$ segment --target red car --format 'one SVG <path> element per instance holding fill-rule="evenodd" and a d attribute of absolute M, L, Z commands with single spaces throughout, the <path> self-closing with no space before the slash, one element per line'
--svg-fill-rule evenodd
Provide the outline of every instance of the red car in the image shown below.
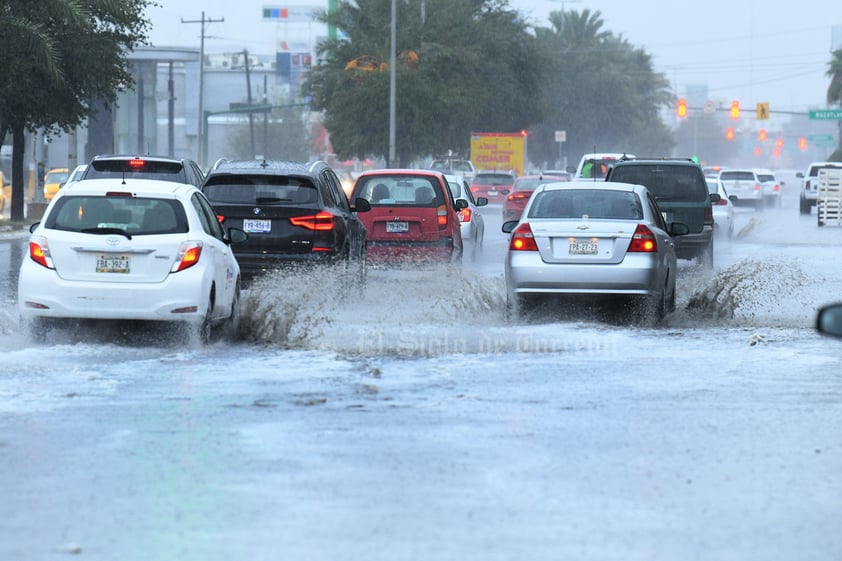
<path fill-rule="evenodd" d="M 503 222 L 514 220 L 519 220 L 525 206 L 537 186 L 549 183 L 562 182 L 570 182 L 570 175 L 560 175 L 556 176 L 550 175 L 531 175 L 518 177 L 515 181 L 509 193 L 506 197 L 503 204 Z"/>
<path fill-rule="evenodd" d="M 357 178 L 350 198 L 354 201 L 358 198 L 369 200 L 372 210 L 359 215 L 367 231 L 367 260 L 374 262 L 398 262 L 411 261 L 434 262 L 461 262 L 463 247 L 460 222 L 457 213 L 468 205 L 464 200 L 455 201 L 441 171 L 409 169 L 383 169 L 363 172 Z"/>
<path fill-rule="evenodd" d="M 502 202 L 512 188 L 516 177 L 513 173 L 504 171 L 480 171 L 475 174 L 470 185 L 470 189 L 475 198 L 484 197 L 488 199 L 489 203 Z"/>

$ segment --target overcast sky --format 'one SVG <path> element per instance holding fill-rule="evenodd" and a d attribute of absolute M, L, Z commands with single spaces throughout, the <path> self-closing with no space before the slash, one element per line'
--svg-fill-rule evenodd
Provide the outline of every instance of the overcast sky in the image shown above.
<path fill-rule="evenodd" d="M 752 0 L 708 0 L 697 2 L 629 2 L 625 0 L 510 0 L 510 4 L 536 25 L 546 25 L 549 11 L 564 9 L 600 11 L 604 22 L 603 29 L 621 35 L 633 45 L 642 48 L 653 57 L 656 70 L 668 78 L 678 96 L 684 96 L 697 85 L 707 87 L 707 98 L 730 107 L 731 100 L 739 100 L 743 109 L 753 111 L 757 102 L 769 102 L 771 111 L 799 111 L 823 107 L 829 80 L 825 75 L 830 57 L 833 29 L 837 31 L 836 48 L 842 48 L 842 11 L 838 0 L 805 0 L 801 2 L 783 2 Z M 223 21 L 209 24 L 206 28 L 205 52 L 239 51 L 246 49 L 255 54 L 273 54 L 282 41 L 292 50 L 306 51 L 308 46 L 326 33 L 322 25 L 309 23 L 278 23 L 262 19 L 263 7 L 327 7 L 327 0 L 294 0 L 290 4 L 263 0 L 155 0 L 162 6 L 149 9 L 148 15 L 153 25 L 150 38 L 155 46 L 199 46 L 200 23 L 181 23 L 185 20 L 201 20 L 203 10 L 205 17 Z"/>

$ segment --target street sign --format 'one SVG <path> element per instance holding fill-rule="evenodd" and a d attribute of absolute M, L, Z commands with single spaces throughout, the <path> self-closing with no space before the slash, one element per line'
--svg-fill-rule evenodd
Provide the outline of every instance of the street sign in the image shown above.
<path fill-rule="evenodd" d="M 760 102 L 756 104 L 757 120 L 769 120 L 769 102 Z"/>
<path fill-rule="evenodd" d="M 555 141 L 561 143 L 566 142 L 566 130 L 559 130 L 555 131 Z"/>
<path fill-rule="evenodd" d="M 816 146 L 821 147 L 831 147 L 836 145 L 836 143 L 833 134 L 815 134 L 807 136 L 810 143 Z"/>
<path fill-rule="evenodd" d="M 828 109 L 824 110 L 809 110 L 809 120 L 842 120 L 842 109 Z"/>

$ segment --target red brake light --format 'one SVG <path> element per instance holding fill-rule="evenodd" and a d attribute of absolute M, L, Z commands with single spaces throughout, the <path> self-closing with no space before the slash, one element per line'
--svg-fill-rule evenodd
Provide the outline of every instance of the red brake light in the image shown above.
<path fill-rule="evenodd" d="M 655 237 L 651 230 L 646 225 L 638 224 L 634 233 L 629 247 L 628 252 L 657 252 L 657 242 Z"/>
<path fill-rule="evenodd" d="M 218 221 L 220 224 L 224 223 L 225 217 L 224 215 L 216 215 L 216 217 Z"/>
<path fill-rule="evenodd" d="M 30 258 L 37 263 L 45 268 L 54 269 L 54 268 L 46 238 L 40 236 L 31 238 L 29 245 Z"/>
<path fill-rule="evenodd" d="M 128 162 L 128 166 L 133 169 L 143 168 L 145 166 L 145 162 L 141 159 L 130 159 Z"/>
<path fill-rule="evenodd" d="M 470 208 L 465 208 L 459 211 L 458 216 L 459 220 L 463 223 L 471 221 L 472 211 Z"/>
<path fill-rule="evenodd" d="M 172 272 L 176 272 L 184 270 L 196 264 L 199 260 L 201 255 L 203 244 L 199 241 L 193 241 L 191 242 L 183 242 L 180 247 L 178 255 L 171 271 Z"/>
<path fill-rule="evenodd" d="M 509 249 L 513 251 L 539 251 L 529 224 L 525 222 L 519 225 L 512 233 Z"/>
<path fill-rule="evenodd" d="M 756 183 L 754 186 L 754 190 L 757 191 L 761 190 L 761 186 L 760 185 Z"/>
<path fill-rule="evenodd" d="M 447 213 L 448 215 L 448 210 L 446 205 L 440 205 L 437 209 L 437 221 L 440 229 L 444 229 L 447 225 L 448 221 Z"/>
<path fill-rule="evenodd" d="M 328 231 L 334 229 L 334 217 L 330 212 L 322 211 L 314 215 L 294 217 L 289 218 L 291 224 L 311 230 L 318 231 Z"/>
<path fill-rule="evenodd" d="M 776 192 L 780 190 L 780 186 L 777 184 L 775 184 L 772 190 Z"/>

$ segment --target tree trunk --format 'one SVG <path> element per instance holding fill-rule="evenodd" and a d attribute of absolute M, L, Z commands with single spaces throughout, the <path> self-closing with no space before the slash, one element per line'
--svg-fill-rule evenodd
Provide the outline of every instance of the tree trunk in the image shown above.
<path fill-rule="evenodd" d="M 12 148 L 12 197 L 10 211 L 10 217 L 12 221 L 24 221 L 24 208 L 25 188 L 23 163 L 25 154 L 25 144 L 24 127 L 23 123 L 13 123 L 11 127 L 13 139 Z"/>

